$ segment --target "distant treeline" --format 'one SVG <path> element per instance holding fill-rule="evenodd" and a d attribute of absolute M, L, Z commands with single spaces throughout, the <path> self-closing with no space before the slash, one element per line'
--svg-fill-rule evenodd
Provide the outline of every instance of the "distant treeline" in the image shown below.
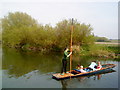
<path fill-rule="evenodd" d="M 71 19 L 67 20 L 63 20 L 57 23 L 55 27 L 52 27 L 52 26 L 48 24 L 44 25 L 39 24 L 38 22 L 29 15 L 25 13 L 21 12 L 16 12 L 14 13 L 9 13 L 8 15 L 1 19 L 2 23 L 2 41 L 3 45 L 6 45 L 10 47 L 20 48 L 24 49 L 33 50 L 51 50 L 62 50 L 67 46 L 69 46 L 70 40 L 70 35 L 71 23 Z M 90 24 L 80 23 L 75 19 L 74 22 L 73 40 L 73 45 L 84 46 L 84 45 L 86 46 L 90 44 L 93 44 L 95 40 L 95 38 L 92 32 L 93 29 Z"/>
<path fill-rule="evenodd" d="M 101 37 L 95 36 L 95 41 L 98 42 L 111 42 L 111 40 L 109 40 L 109 39 L 105 37 Z"/>
<path fill-rule="evenodd" d="M 101 37 L 95 36 L 95 42 L 109 42 L 116 43 L 120 42 L 120 39 L 109 39 L 105 37 Z"/>

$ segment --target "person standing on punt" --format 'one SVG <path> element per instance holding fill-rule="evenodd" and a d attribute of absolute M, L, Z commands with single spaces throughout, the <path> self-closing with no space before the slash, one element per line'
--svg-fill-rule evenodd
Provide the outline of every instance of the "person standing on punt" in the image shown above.
<path fill-rule="evenodd" d="M 72 53 L 71 51 L 69 54 L 69 49 L 67 48 L 65 48 L 64 52 L 64 56 L 62 60 L 62 66 L 61 75 L 65 75 L 63 74 L 67 72 L 66 71 L 68 56 L 69 58 Z"/>

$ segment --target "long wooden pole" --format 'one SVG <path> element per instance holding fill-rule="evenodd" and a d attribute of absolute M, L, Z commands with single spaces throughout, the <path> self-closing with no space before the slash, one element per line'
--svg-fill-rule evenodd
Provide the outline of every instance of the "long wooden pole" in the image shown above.
<path fill-rule="evenodd" d="M 70 35 L 70 52 L 72 52 L 72 39 L 73 27 L 73 19 L 72 17 L 72 22 Z M 70 71 L 71 73 L 72 65 L 72 53 L 70 56 Z"/>

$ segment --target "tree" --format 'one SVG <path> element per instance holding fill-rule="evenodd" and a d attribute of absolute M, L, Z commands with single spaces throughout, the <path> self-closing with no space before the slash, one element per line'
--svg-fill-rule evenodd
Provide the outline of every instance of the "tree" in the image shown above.
<path fill-rule="evenodd" d="M 1 18 L 2 24 L 3 38 L 3 42 L 6 43 L 8 43 L 12 45 L 13 46 L 17 44 L 21 44 L 19 43 L 25 44 L 27 42 L 29 34 L 29 31 L 32 29 L 37 29 L 37 21 L 27 14 L 25 13 L 20 12 L 17 12 L 13 13 L 9 13 L 7 17 L 6 15 L 2 20 Z"/>
<path fill-rule="evenodd" d="M 32 27 L 37 26 L 37 21 L 27 14 L 25 13 L 20 12 L 17 12 L 13 13 L 9 13 L 7 17 L 6 15 L 2 20 L 2 29 L 5 30 L 12 30 L 18 28 L 16 29 L 20 29 L 24 27 L 30 27 L 28 28 Z"/>
<path fill-rule="evenodd" d="M 16 12 L 14 13 L 10 13 L 2 19 L 2 23 L 3 37 L 3 44 L 6 44 L 14 47 L 16 46 L 24 48 L 29 48 L 43 50 L 45 49 L 50 50 L 61 50 L 67 46 L 69 46 L 70 40 L 70 34 L 71 24 L 71 20 L 63 20 L 57 23 L 55 27 L 54 28 L 48 24 L 44 25 L 38 24 L 37 21 L 27 14 L 25 13 L 20 12 Z M 94 37 L 92 34 L 92 29 L 91 25 L 87 25 L 83 23 L 82 24 L 80 23 L 76 20 L 74 20 L 73 40 L 73 45 L 75 45 L 79 46 L 92 44 L 94 41 Z"/>
<path fill-rule="evenodd" d="M 91 44 L 94 42 L 94 36 L 93 36 L 91 31 L 93 30 L 91 26 L 89 25 L 91 24 L 87 25 L 83 23 L 81 24 L 76 20 L 74 20 L 74 24 L 73 37 L 73 45 L 83 45 L 88 44 L 86 45 Z M 57 23 L 56 28 L 55 26 L 56 32 L 56 33 L 58 41 L 57 43 L 58 47 L 62 48 L 68 46 L 70 41 L 70 34 L 71 24 L 71 20 L 64 20 L 62 21 Z"/>

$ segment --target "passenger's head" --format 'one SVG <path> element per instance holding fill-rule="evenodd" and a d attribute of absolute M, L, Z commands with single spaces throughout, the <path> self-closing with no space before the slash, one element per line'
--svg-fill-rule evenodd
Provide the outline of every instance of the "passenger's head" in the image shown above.
<path fill-rule="evenodd" d="M 83 66 L 80 66 L 81 69 L 83 69 Z"/>
<path fill-rule="evenodd" d="M 80 67 L 79 63 L 77 66 L 78 67 Z"/>
<path fill-rule="evenodd" d="M 96 63 L 96 61 L 91 61 L 94 62 Z"/>
<path fill-rule="evenodd" d="M 100 65 L 100 61 L 99 60 L 98 65 Z"/>

